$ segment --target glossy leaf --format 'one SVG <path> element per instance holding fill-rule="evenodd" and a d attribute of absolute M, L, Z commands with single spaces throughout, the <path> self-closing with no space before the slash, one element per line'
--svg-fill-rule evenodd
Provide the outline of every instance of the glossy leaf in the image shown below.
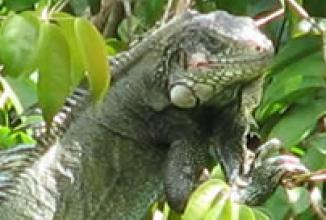
<path fill-rule="evenodd" d="M 281 110 L 280 106 L 286 107 L 290 103 L 294 102 L 304 94 L 308 92 L 313 92 L 317 89 L 326 86 L 325 80 L 322 79 L 325 73 L 325 68 L 321 51 L 321 38 L 316 36 L 307 35 L 292 40 L 283 48 L 282 48 L 273 61 L 273 65 L 269 80 L 266 81 L 271 81 L 264 92 L 264 94 L 261 106 L 256 110 L 256 117 L 260 122 L 264 121 L 273 114 L 277 113 Z"/>
<path fill-rule="evenodd" d="M 41 29 L 39 46 L 38 57 L 39 74 L 38 83 L 38 96 L 39 102 L 42 108 L 42 112 L 46 122 L 50 123 L 53 117 L 63 105 L 66 97 L 69 95 L 71 82 L 70 81 L 71 60 L 70 55 L 69 46 L 65 37 L 60 28 L 54 24 L 46 22 L 42 24 Z"/>
<path fill-rule="evenodd" d="M 287 103 L 289 104 L 297 101 L 297 100 L 302 98 L 302 96 L 310 92 L 313 92 L 321 88 L 326 88 L 326 82 L 324 78 L 326 71 L 321 52 L 315 53 L 300 60 L 300 62 L 296 62 L 288 66 L 274 76 L 273 75 L 272 81 L 265 91 L 263 99 L 262 105 L 257 112 L 257 118 L 262 121 L 266 119 L 270 114 L 275 113 L 275 105 L 279 105 L 281 103 Z"/>
<path fill-rule="evenodd" d="M 266 215 L 260 211 L 255 209 L 254 210 L 255 220 L 270 220 L 270 218 Z"/>
<path fill-rule="evenodd" d="M 204 220 L 211 220 L 220 219 L 221 215 L 224 215 L 224 213 L 223 213 L 226 202 L 228 202 L 228 197 L 227 195 L 223 195 L 213 204 L 212 205 L 210 209 L 205 213 Z M 228 214 L 227 212 L 226 214 Z"/>
<path fill-rule="evenodd" d="M 4 70 L 5 74 L 16 77 L 24 73 L 28 65 L 33 61 L 39 34 L 39 27 L 38 20 L 30 14 L 25 13 L 21 15 L 15 15 L 6 20 L 1 30 L 0 37 L 0 63 L 4 65 Z"/>
<path fill-rule="evenodd" d="M 306 147 L 307 151 L 304 157 L 303 156 L 303 161 L 308 168 L 312 170 L 325 169 L 326 169 L 326 159 L 325 161 L 326 155 L 326 135 L 325 133 L 321 133 L 312 137 L 309 139 Z"/>
<path fill-rule="evenodd" d="M 222 211 L 221 211 L 219 216 L 217 216 L 214 219 L 227 220 L 239 220 L 239 204 L 233 202 L 229 199 L 227 200 L 226 200 L 225 204 Z M 210 219 L 210 220 L 214 220 L 212 219 Z"/>
<path fill-rule="evenodd" d="M 239 220 L 254 220 L 256 219 L 253 209 L 248 207 L 244 205 L 242 205 L 240 206 L 239 215 Z"/>
<path fill-rule="evenodd" d="M 128 48 L 127 44 L 122 41 L 115 38 L 110 38 L 106 40 L 107 49 L 107 53 L 109 56 L 113 56 L 120 52 L 128 49 Z"/>
<path fill-rule="evenodd" d="M 297 62 L 301 59 L 305 57 L 309 56 L 321 50 L 322 44 L 322 40 L 320 36 L 312 35 L 306 35 L 301 37 L 295 38 L 291 40 L 282 48 L 281 49 L 275 58 L 273 59 L 272 68 L 271 74 L 276 73 L 277 73 L 288 66 L 289 65 Z"/>
<path fill-rule="evenodd" d="M 23 109 L 25 109 L 33 104 L 35 104 L 37 101 L 36 91 L 36 87 L 35 83 L 28 79 L 29 78 L 18 79 L 10 77 L 6 77 L 5 79 L 8 86 L 10 86 L 11 91 L 14 97 L 10 97 L 13 102 L 15 106 L 16 110 L 19 114 L 23 112 Z M 15 102 L 19 102 L 18 107 Z M 3 82 L 1 79 L 2 83 L 3 85 Z"/>
<path fill-rule="evenodd" d="M 32 8 L 33 4 L 37 3 L 40 0 L 4 0 L 4 5 L 10 9 L 12 10 L 19 11 L 30 8 Z"/>
<path fill-rule="evenodd" d="M 207 211 L 208 211 L 213 204 L 213 202 L 217 200 L 217 198 L 221 197 L 222 194 L 226 192 L 227 187 L 223 181 L 215 179 L 211 179 L 199 186 L 190 198 L 185 210 L 183 217 L 184 220 L 198 219 L 202 219 Z"/>
<path fill-rule="evenodd" d="M 297 105 L 290 109 L 284 116 L 272 129 L 269 135 L 269 138 L 278 138 L 281 140 L 285 147 L 291 147 L 299 142 L 309 135 L 314 128 L 319 117 L 326 113 L 326 102 L 323 98 L 322 100 L 314 101 L 312 100 L 311 102 L 304 105 Z"/>
<path fill-rule="evenodd" d="M 73 87 L 76 87 L 84 76 L 85 70 L 84 62 L 81 53 L 77 39 L 75 31 L 76 31 L 74 26 L 75 18 L 68 14 L 64 13 L 58 13 L 54 15 L 55 19 L 63 33 L 64 34 L 69 46 L 70 53 L 71 59 L 71 80 Z"/>
<path fill-rule="evenodd" d="M 81 53 L 81 57 L 83 61 L 85 68 L 87 72 L 87 76 L 89 81 L 92 97 L 97 100 L 102 99 L 104 95 L 107 90 L 110 79 L 108 62 L 107 60 L 105 43 L 99 32 L 96 29 L 90 22 L 83 18 L 77 18 L 75 22 L 75 31 L 77 40 Z"/>

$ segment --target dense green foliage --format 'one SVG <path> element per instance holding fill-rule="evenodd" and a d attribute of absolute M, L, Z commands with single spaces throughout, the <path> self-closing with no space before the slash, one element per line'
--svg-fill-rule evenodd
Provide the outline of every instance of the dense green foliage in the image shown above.
<path fill-rule="evenodd" d="M 38 102 L 42 110 L 45 119 L 49 124 L 52 118 L 62 105 L 65 99 L 82 80 L 86 76 L 95 100 L 100 100 L 107 90 L 109 79 L 106 55 L 113 55 L 128 48 L 130 42 L 144 35 L 164 14 L 167 2 L 163 0 L 144 0 L 132 1 L 131 14 L 128 18 L 122 13 L 114 34 L 105 34 L 105 27 L 96 24 L 105 38 L 104 40 L 88 20 L 77 16 L 92 18 L 101 13 L 100 0 L 71 0 L 67 5 L 65 1 L 27 0 L 2 0 L 0 7 L 1 20 L 0 43 L 1 86 L 0 91 L 0 148 L 12 147 L 20 143 L 31 143 L 29 125 L 41 119 L 37 114 L 29 113 L 29 108 Z M 266 78 L 265 90 L 262 102 L 255 114 L 258 124 L 257 132 L 261 135 L 261 142 L 274 137 L 279 138 L 285 147 L 282 151 L 298 155 L 306 166 L 313 171 L 326 169 L 326 89 L 325 44 L 320 33 L 304 33 L 298 29 L 300 17 L 292 10 L 286 10 L 286 15 L 276 20 L 263 29 L 276 45 L 277 51 L 271 69 Z M 216 179 L 221 178 L 220 170 L 216 167 L 213 172 L 214 178 L 200 186 L 191 198 L 184 215 L 183 219 L 257 219 L 287 219 L 291 217 L 308 220 L 318 218 L 311 207 L 308 190 L 304 187 L 298 187 L 292 190 L 279 189 L 261 208 L 264 213 L 232 202 L 226 195 L 229 190 L 225 183 Z M 255 17 L 261 17 L 268 12 L 282 7 L 281 1 L 264 0 L 260 1 L 248 0 L 195 0 L 192 7 L 203 12 L 218 10 L 226 10 L 234 14 Z M 299 1 L 311 16 L 326 17 L 326 1 L 321 0 Z M 164 215 L 168 219 L 181 219 L 181 217 L 170 210 L 166 204 L 155 203 L 149 215 Z M 182 6 L 184 1 L 175 0 L 172 10 Z M 326 187 L 318 186 L 325 195 Z"/>

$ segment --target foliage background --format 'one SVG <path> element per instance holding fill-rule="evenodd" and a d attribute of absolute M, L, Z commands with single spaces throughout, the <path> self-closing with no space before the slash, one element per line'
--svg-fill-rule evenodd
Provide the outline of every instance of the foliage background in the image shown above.
<path fill-rule="evenodd" d="M 161 0 L 82 0 L 60 1 L 34 0 L 1 0 L 0 5 L 1 24 L 0 41 L 0 61 L 2 72 L 0 94 L 0 148 L 9 148 L 21 143 L 32 143 L 31 126 L 42 119 L 33 106 L 39 102 L 46 120 L 50 122 L 52 117 L 62 104 L 64 100 L 85 76 L 81 73 L 86 70 L 93 73 L 87 76 L 95 95 L 95 99 L 101 99 L 108 85 L 101 85 L 106 76 L 106 66 L 102 63 L 102 70 L 93 69 L 105 55 L 111 56 L 128 49 L 131 42 L 140 38 L 165 16 L 167 1 Z M 256 132 L 260 134 L 259 143 L 276 136 L 284 145 L 283 153 L 291 153 L 299 156 L 306 166 L 313 171 L 326 169 L 326 72 L 322 36 L 315 33 L 305 33 L 298 28 L 300 19 L 293 11 L 287 9 L 285 16 L 276 20 L 264 28 L 264 32 L 271 38 L 277 49 L 271 70 L 267 76 L 263 100 L 255 115 L 259 126 Z M 288 191 L 280 187 L 274 195 L 259 209 L 272 219 L 316 219 L 317 217 L 311 206 L 308 190 L 302 186 Z M 192 8 L 204 12 L 219 10 L 226 10 L 234 14 L 258 18 L 281 7 L 284 2 L 273 0 L 197 0 L 192 2 Z M 39 46 L 31 44 L 41 30 L 46 30 L 52 33 L 44 42 L 60 49 L 50 55 L 47 51 L 39 52 L 46 60 L 35 60 L 31 58 Z M 298 0 L 312 17 L 326 17 L 326 1 L 320 0 Z M 45 8 L 50 5 L 58 10 L 70 13 L 58 15 L 54 13 L 53 22 L 46 29 L 42 22 L 32 20 L 42 14 Z M 169 219 L 180 219 L 178 215 L 174 213 L 163 203 L 155 203 L 148 216 L 164 216 Z M 44 75 L 45 83 L 40 90 L 40 79 L 30 66 L 36 62 L 40 66 L 45 66 Z M 105 43 L 88 24 L 80 24 L 79 15 L 93 22 L 104 38 Z M 186 1 L 174 1 L 171 10 L 170 17 L 184 5 Z M 234 205 L 224 202 L 221 206 L 230 208 L 224 208 L 224 213 L 234 212 Z M 201 192 L 196 194 L 198 200 L 210 192 L 209 188 L 200 188 Z M 55 57 L 73 56 L 69 65 Z M 87 48 L 82 46 L 86 42 L 99 42 L 97 47 Z M 325 204 L 326 187 L 319 183 Z M 72 24 L 54 16 L 68 16 Z M 65 29 L 58 30 L 55 22 L 62 22 Z M 103 54 L 92 61 L 88 61 L 96 54 Z M 196 209 L 205 209 L 205 204 L 199 204 Z M 25 20 L 14 18 L 17 14 L 22 15 Z M 70 36 L 75 36 L 79 45 L 70 45 L 76 40 Z M 62 46 L 61 38 L 65 38 L 66 46 Z M 80 28 L 76 31 L 76 25 L 79 21 Z M 220 176 L 218 168 L 214 176 Z M 252 216 L 240 219 L 255 219 Z M 129 4 L 131 11 L 125 10 Z M 213 184 L 213 188 L 223 186 Z M 197 204 L 195 196 L 193 204 Z M 35 13 L 29 16 L 29 12 Z M 80 36 L 86 36 L 82 40 Z M 88 57 L 84 54 L 93 55 Z"/>

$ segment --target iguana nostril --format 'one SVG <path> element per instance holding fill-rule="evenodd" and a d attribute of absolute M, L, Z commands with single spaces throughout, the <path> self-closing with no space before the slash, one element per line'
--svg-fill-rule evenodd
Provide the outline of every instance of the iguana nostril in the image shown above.
<path fill-rule="evenodd" d="M 264 49 L 258 45 L 256 45 L 255 48 L 256 51 L 260 52 L 264 51 Z"/>

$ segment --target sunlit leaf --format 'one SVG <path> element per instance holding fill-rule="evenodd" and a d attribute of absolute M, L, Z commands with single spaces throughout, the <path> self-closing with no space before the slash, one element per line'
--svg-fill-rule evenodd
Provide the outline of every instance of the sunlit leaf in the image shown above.
<path fill-rule="evenodd" d="M 6 82 L 9 84 L 11 89 L 14 93 L 19 101 L 20 104 L 22 108 L 21 110 L 25 109 L 33 104 L 37 103 L 36 88 L 36 84 L 27 78 L 22 79 L 18 79 L 10 77 L 6 77 Z M 20 113 L 23 111 L 19 111 L 19 109 L 15 109 Z"/>
<path fill-rule="evenodd" d="M 220 218 L 221 215 L 223 215 L 224 207 L 227 201 L 228 201 L 228 196 L 226 195 L 224 195 L 219 198 L 219 199 L 214 202 L 216 203 L 212 203 L 211 208 L 207 210 L 205 214 L 203 219 L 206 220 L 214 220 Z"/>
<path fill-rule="evenodd" d="M 239 220 L 254 220 L 256 219 L 255 216 L 253 209 L 248 207 L 244 205 L 242 205 L 240 206 L 239 215 Z"/>
<path fill-rule="evenodd" d="M 73 85 L 73 86 L 77 86 L 80 82 L 81 80 L 84 76 L 85 68 L 84 63 L 79 46 L 76 35 L 75 31 L 76 31 L 74 26 L 75 18 L 68 14 L 64 13 L 58 13 L 54 15 L 55 19 L 62 31 L 62 32 L 67 40 L 69 46 L 71 58 L 71 81 Z"/>
<path fill-rule="evenodd" d="M 65 37 L 61 29 L 54 24 L 48 22 L 44 22 L 41 27 L 38 57 L 39 74 L 38 85 L 38 96 L 39 102 L 42 108 L 42 112 L 45 119 L 49 124 L 53 117 L 63 105 L 65 98 L 69 95 L 71 82 L 70 81 L 71 60 L 69 52 L 69 46 Z"/>
<path fill-rule="evenodd" d="M 115 38 L 110 38 L 106 40 L 107 50 L 108 55 L 113 56 L 120 52 L 128 49 L 128 47 L 126 43 L 122 42 L 122 41 Z"/>
<path fill-rule="evenodd" d="M 106 54 L 106 48 L 105 43 L 99 32 L 96 29 L 90 22 L 83 18 L 78 18 L 75 22 L 75 29 L 77 41 L 81 52 L 81 56 L 83 60 L 84 65 L 87 72 L 87 76 L 89 81 L 92 97 L 97 100 L 102 99 L 108 87 L 110 79 L 109 73 L 109 68 L 107 59 Z"/>
<path fill-rule="evenodd" d="M 1 30 L 0 37 L 0 63 L 4 64 L 4 72 L 7 74 L 15 77 L 21 74 L 23 74 L 27 67 L 31 63 L 34 58 L 35 50 L 39 34 L 39 27 L 38 20 L 34 17 L 26 13 L 21 15 L 15 15 L 6 20 Z"/>
<path fill-rule="evenodd" d="M 211 179 L 199 186 L 196 190 L 191 196 L 185 210 L 183 217 L 184 220 L 198 219 L 202 219 L 206 213 L 217 199 L 218 197 L 222 197 L 222 194 L 226 192 L 227 188 L 226 184 L 223 181 L 215 179 Z"/>
<path fill-rule="evenodd" d="M 255 219 L 258 220 L 270 220 L 270 218 L 266 215 L 260 211 L 255 209 L 254 210 Z"/>

